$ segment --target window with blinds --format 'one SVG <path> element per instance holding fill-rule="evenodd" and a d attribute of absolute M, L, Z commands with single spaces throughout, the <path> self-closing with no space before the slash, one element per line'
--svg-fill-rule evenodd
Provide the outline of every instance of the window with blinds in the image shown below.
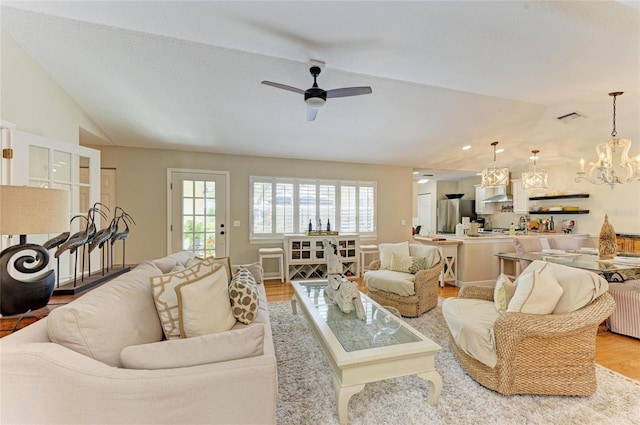
<path fill-rule="evenodd" d="M 361 182 L 262 177 L 252 176 L 250 179 L 251 189 L 250 193 L 252 209 L 250 239 L 270 239 L 279 238 L 286 234 L 307 232 L 310 224 L 315 231 L 320 220 L 322 230 L 326 230 L 328 221 L 332 229 L 344 233 L 356 233 L 370 235 L 376 235 L 376 182 Z"/>

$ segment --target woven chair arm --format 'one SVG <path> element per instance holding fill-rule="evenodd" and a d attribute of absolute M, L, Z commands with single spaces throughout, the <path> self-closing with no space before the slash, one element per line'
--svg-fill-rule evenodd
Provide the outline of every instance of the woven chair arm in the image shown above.
<path fill-rule="evenodd" d="M 374 260 L 369 264 L 368 269 L 369 271 L 376 270 L 380 270 L 380 266 L 381 264 L 380 260 Z"/>
<path fill-rule="evenodd" d="M 566 335 L 583 330 L 587 326 L 596 326 L 612 314 L 616 303 L 608 292 L 600 296 L 590 304 L 576 311 L 563 314 L 548 314 L 544 315 L 523 313 L 507 312 L 500 316 L 494 324 L 494 332 L 496 340 L 496 344 L 517 345 L 519 341 L 525 338 L 548 338 Z"/>
<path fill-rule="evenodd" d="M 415 275 L 414 282 L 414 288 L 416 293 L 420 293 L 420 288 L 424 285 L 433 284 L 434 280 L 437 287 L 439 281 L 439 277 L 443 267 L 444 263 L 442 260 L 432 267 L 433 268 L 418 271 Z"/>
<path fill-rule="evenodd" d="M 481 285 L 466 285 L 460 289 L 458 296 L 460 298 L 472 298 L 485 300 L 490 301 L 494 301 L 494 292 L 495 288 L 493 286 Z"/>

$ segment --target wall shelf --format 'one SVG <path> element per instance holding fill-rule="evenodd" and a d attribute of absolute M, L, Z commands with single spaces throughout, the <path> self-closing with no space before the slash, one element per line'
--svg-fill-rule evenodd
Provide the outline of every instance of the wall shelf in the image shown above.
<path fill-rule="evenodd" d="M 529 197 L 529 200 L 548 200 L 561 199 L 582 198 L 589 198 L 590 194 L 575 194 L 571 195 L 557 195 L 543 196 Z"/>
<path fill-rule="evenodd" d="M 551 215 L 572 214 L 588 214 L 589 210 L 564 210 L 560 211 L 529 211 L 529 214 L 540 214 Z"/>

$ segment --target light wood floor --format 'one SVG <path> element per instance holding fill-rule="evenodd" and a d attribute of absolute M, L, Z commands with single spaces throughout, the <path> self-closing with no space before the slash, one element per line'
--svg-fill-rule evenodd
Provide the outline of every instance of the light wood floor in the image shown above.
<path fill-rule="evenodd" d="M 596 340 L 596 362 L 601 365 L 633 379 L 640 380 L 640 340 L 606 331 L 598 333 Z M 280 301 L 289 301 L 293 295 L 293 289 L 289 283 L 282 283 L 276 280 L 267 280 L 265 283 L 267 298 L 269 302 Z M 444 298 L 457 296 L 458 292 L 457 287 L 447 285 L 445 288 L 439 288 L 439 295 Z M 367 291 L 362 279 L 358 279 L 359 289 L 366 294 Z"/>

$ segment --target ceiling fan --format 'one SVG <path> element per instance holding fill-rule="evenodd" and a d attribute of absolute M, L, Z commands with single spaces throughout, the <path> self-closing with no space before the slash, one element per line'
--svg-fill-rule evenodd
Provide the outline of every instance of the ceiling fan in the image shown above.
<path fill-rule="evenodd" d="M 351 87 L 328 90 L 325 90 L 319 87 L 316 80 L 321 71 L 320 66 L 312 65 L 309 70 L 314 79 L 313 86 L 306 90 L 299 89 L 295 87 L 269 81 L 262 81 L 263 84 L 305 95 L 304 99 L 307 106 L 307 121 L 311 121 L 315 120 L 317 114 L 318 108 L 322 107 L 325 103 L 327 98 L 332 98 L 354 96 L 368 94 L 372 93 L 372 89 L 368 86 L 360 87 Z"/>

